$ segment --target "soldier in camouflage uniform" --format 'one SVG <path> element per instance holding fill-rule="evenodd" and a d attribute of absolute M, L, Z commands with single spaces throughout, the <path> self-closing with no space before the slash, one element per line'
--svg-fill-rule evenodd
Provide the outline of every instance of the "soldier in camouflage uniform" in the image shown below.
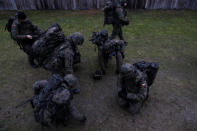
<path fill-rule="evenodd" d="M 146 74 L 144 74 L 133 65 L 127 63 L 122 65 L 119 77 L 118 78 L 118 84 L 117 82 L 118 90 L 118 94 L 119 98 L 118 101 L 121 107 L 129 107 L 129 111 L 133 114 L 135 114 L 139 112 L 141 107 L 142 107 L 143 103 L 146 99 L 148 95 L 148 87 L 146 79 Z"/>
<path fill-rule="evenodd" d="M 73 74 L 73 65 L 79 63 L 80 63 L 80 53 L 77 46 L 83 44 L 84 38 L 82 34 L 77 32 L 73 34 L 67 38 L 66 38 L 65 42 L 61 44 L 61 45 L 56 48 L 55 49 L 50 58 L 45 60 L 43 65 L 45 69 L 52 71 L 53 73 L 57 73 L 65 75 L 68 74 Z"/>
<path fill-rule="evenodd" d="M 34 53 L 39 62 L 40 66 L 44 67 L 47 70 L 51 71 L 52 73 L 56 73 L 64 75 L 73 73 L 73 65 L 79 63 L 80 63 L 81 59 L 80 60 L 81 56 L 80 53 L 78 49 L 78 45 L 82 45 L 84 41 L 84 38 L 82 34 L 78 32 L 75 33 L 70 36 L 66 37 L 64 35 L 61 28 L 58 24 L 57 25 L 56 23 L 51 26 L 39 40 L 34 43 L 33 48 Z"/>
<path fill-rule="evenodd" d="M 84 40 L 84 36 L 81 33 L 77 32 L 68 37 L 66 42 L 69 46 L 70 47 L 66 48 L 65 53 L 65 74 L 73 73 L 73 65 L 76 64 L 80 63 L 81 61 L 81 56 L 79 51 L 78 46 L 83 44 Z"/>
<path fill-rule="evenodd" d="M 75 106 L 73 100 L 73 93 L 72 89 L 76 84 L 77 80 L 76 76 L 75 78 L 72 74 L 67 75 L 63 78 L 59 75 L 55 74 L 48 80 L 37 81 L 33 86 L 34 94 L 35 95 L 33 100 L 32 101 L 32 105 L 34 109 L 34 114 L 36 121 L 40 123 L 45 126 L 54 127 L 54 125 L 61 124 L 59 123 L 66 125 L 66 123 L 68 119 L 68 115 L 71 114 L 75 119 L 79 121 L 84 122 L 86 121 L 86 117 L 78 111 L 78 110 Z"/>
<path fill-rule="evenodd" d="M 109 11 L 113 12 L 111 13 L 112 17 L 110 21 L 112 21 L 108 23 L 105 21 L 106 24 L 111 24 L 113 25 L 113 29 L 112 33 L 110 37 L 110 39 L 115 39 L 116 36 L 119 36 L 120 40 L 124 40 L 123 34 L 122 31 L 122 26 L 127 25 L 129 24 L 129 20 L 127 18 L 126 20 L 127 12 L 126 8 L 127 6 L 127 0 L 120 0 L 120 2 L 119 2 L 116 0 L 114 0 L 112 3 L 110 0 L 106 0 L 108 1 L 104 9 L 105 14 L 110 14 L 107 12 L 111 12 Z M 113 7 L 108 7 L 111 6 Z"/>
<path fill-rule="evenodd" d="M 33 53 L 32 48 L 33 43 L 38 39 L 43 32 L 37 25 L 32 24 L 32 22 L 26 17 L 25 13 L 21 12 L 19 12 L 18 11 L 17 16 L 16 20 L 13 23 L 11 29 L 11 37 L 18 43 L 20 47 L 24 52 L 28 54 L 28 58 L 29 62 L 32 67 L 37 67 L 37 66 L 34 62 L 34 57 Z"/>
<path fill-rule="evenodd" d="M 96 76 L 101 76 L 105 74 L 106 68 L 108 64 L 108 60 L 113 56 L 117 57 L 116 58 L 116 64 L 117 66 L 116 71 L 117 75 L 120 71 L 120 67 L 121 67 L 124 56 L 124 50 L 125 42 L 122 40 L 109 40 L 108 37 L 108 31 L 104 29 L 101 32 L 93 33 L 92 40 L 90 40 L 94 43 L 92 44 L 96 44 L 98 48 L 98 58 L 99 62 L 100 70 L 96 71 L 94 75 L 94 79 L 95 77 L 97 80 Z M 100 79 L 99 77 L 98 79 Z"/>

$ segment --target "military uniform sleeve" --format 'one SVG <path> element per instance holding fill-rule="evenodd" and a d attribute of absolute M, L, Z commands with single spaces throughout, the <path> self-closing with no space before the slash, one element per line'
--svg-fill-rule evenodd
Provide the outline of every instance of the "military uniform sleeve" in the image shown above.
<path fill-rule="evenodd" d="M 136 79 L 137 85 L 139 88 L 139 92 L 137 93 L 129 93 L 127 94 L 127 98 L 131 100 L 142 101 L 146 99 L 148 91 L 148 88 L 147 83 L 144 76 L 142 75 L 144 74 L 139 71 L 137 71 L 137 74 Z"/>
<path fill-rule="evenodd" d="M 15 21 L 12 25 L 11 30 L 11 35 L 14 40 L 21 40 L 26 39 L 26 35 L 19 35 L 19 31 L 18 26 Z"/>
<path fill-rule="evenodd" d="M 34 24 L 32 24 L 34 29 L 37 35 L 38 34 L 42 34 L 43 32 L 43 30 L 38 26 Z"/>
<path fill-rule="evenodd" d="M 148 90 L 147 83 L 145 82 L 143 83 L 141 83 L 140 86 L 139 92 L 136 94 L 132 93 L 128 93 L 127 96 L 128 99 L 133 100 L 140 101 L 144 101 L 146 99 Z"/>

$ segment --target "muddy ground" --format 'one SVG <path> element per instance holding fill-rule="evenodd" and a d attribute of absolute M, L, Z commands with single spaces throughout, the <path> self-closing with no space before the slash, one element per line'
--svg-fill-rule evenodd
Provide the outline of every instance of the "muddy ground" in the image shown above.
<path fill-rule="evenodd" d="M 75 73 L 79 80 L 78 86 L 81 90 L 80 94 L 74 97 L 76 105 L 82 112 L 86 114 L 88 120 L 84 126 L 71 118 L 67 127 L 60 126 L 52 130 L 75 130 L 130 131 L 134 130 L 139 131 L 151 130 L 185 131 L 193 131 L 197 130 L 197 55 L 197 11 L 150 11 L 138 10 L 129 12 L 129 18 L 133 23 L 127 27 L 124 27 L 124 32 L 125 38 L 129 43 L 126 49 L 126 57 L 124 62 L 132 63 L 143 60 L 160 62 L 160 69 L 156 79 L 150 91 L 150 98 L 144 105 L 140 113 L 134 116 L 118 106 L 117 101 L 117 94 L 116 83 L 117 77 L 115 74 L 115 60 L 111 61 L 105 77 L 100 81 L 93 81 L 91 75 L 97 68 L 97 61 L 96 52 L 94 52 L 94 46 L 89 41 L 92 31 L 98 31 L 103 28 L 103 15 L 101 11 L 28 11 L 26 12 L 32 21 L 46 30 L 51 24 L 56 21 L 61 25 L 66 35 L 78 31 L 83 33 L 86 39 L 85 43 L 80 49 L 82 56 L 82 63 L 75 67 Z M 0 11 L 0 26 L 1 30 L 0 35 L 0 130 L 49 130 L 48 128 L 44 128 L 35 122 L 33 115 L 33 111 L 30 105 L 20 108 L 13 108 L 19 103 L 31 97 L 33 93 L 32 89 L 32 85 L 35 81 L 49 78 L 50 73 L 42 69 L 32 69 L 28 64 L 26 56 L 10 38 L 9 33 L 4 31 L 3 28 L 6 22 L 7 18 L 15 13 L 11 11 Z M 109 26 L 105 27 L 111 32 L 112 28 Z"/>

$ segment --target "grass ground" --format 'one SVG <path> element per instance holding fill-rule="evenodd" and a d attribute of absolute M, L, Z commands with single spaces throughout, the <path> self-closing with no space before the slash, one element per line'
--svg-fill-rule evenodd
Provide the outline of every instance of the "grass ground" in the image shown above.
<path fill-rule="evenodd" d="M 89 41 L 92 31 L 100 31 L 103 27 L 103 15 L 101 11 L 28 11 L 26 12 L 32 21 L 43 29 L 47 29 L 52 23 L 56 22 L 60 24 L 64 31 L 65 35 L 69 35 L 77 31 L 83 33 L 86 40 L 84 44 L 80 49 L 83 60 L 81 64 L 77 65 L 77 69 L 75 73 L 79 79 L 78 87 L 81 89 L 81 93 L 75 97 L 76 104 L 86 115 L 89 121 L 84 125 L 80 125 L 71 119 L 70 123 L 66 128 L 61 126 L 56 129 L 61 130 L 137 130 L 175 130 L 179 131 L 190 130 L 197 130 L 197 64 L 197 11 L 149 11 L 139 10 L 129 12 L 129 19 L 133 21 L 128 27 L 124 27 L 124 35 L 129 44 L 126 49 L 126 57 L 124 61 L 132 63 L 143 60 L 159 62 L 161 67 L 156 80 L 151 89 L 150 94 L 150 98 L 143 107 L 140 114 L 133 117 L 126 111 L 119 107 L 116 100 L 117 96 L 115 68 L 115 62 L 112 61 L 103 80 L 95 82 L 91 78 L 91 73 L 95 71 L 97 67 L 97 54 L 94 50 L 94 46 Z M 26 56 L 10 38 L 9 33 L 4 31 L 4 26 L 7 20 L 10 16 L 16 13 L 12 11 L 0 11 L 0 26 L 1 30 L 0 35 L 0 130 L 46 130 L 34 121 L 32 109 L 29 105 L 22 108 L 15 109 L 14 106 L 32 96 L 32 85 L 35 81 L 48 78 L 51 75 L 46 71 L 42 69 L 32 69 L 28 64 Z M 111 32 L 112 28 L 109 26 L 105 27 Z"/>

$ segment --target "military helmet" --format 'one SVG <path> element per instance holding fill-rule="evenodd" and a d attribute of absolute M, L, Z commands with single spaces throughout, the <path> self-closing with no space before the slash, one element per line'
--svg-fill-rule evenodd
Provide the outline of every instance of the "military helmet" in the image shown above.
<path fill-rule="evenodd" d="M 67 85 L 72 87 L 75 86 L 77 82 L 77 78 L 72 74 L 69 74 L 64 77 L 64 82 L 65 80 L 66 84 L 69 84 Z"/>
<path fill-rule="evenodd" d="M 133 77 L 135 73 L 135 68 L 132 64 L 126 63 L 125 65 L 124 63 L 121 67 L 121 69 L 120 73 L 123 77 L 127 77 L 132 76 Z"/>
<path fill-rule="evenodd" d="M 34 95 L 38 95 L 40 93 L 41 89 L 40 84 L 39 86 L 39 82 L 35 82 L 33 85 Z"/>
<path fill-rule="evenodd" d="M 74 33 L 70 36 L 72 41 L 73 41 L 74 44 L 78 45 L 82 45 L 84 41 L 84 37 L 81 33 L 77 32 Z"/>
<path fill-rule="evenodd" d="M 106 29 L 102 29 L 100 33 L 101 33 L 102 36 L 107 37 L 108 37 L 108 31 Z"/>

